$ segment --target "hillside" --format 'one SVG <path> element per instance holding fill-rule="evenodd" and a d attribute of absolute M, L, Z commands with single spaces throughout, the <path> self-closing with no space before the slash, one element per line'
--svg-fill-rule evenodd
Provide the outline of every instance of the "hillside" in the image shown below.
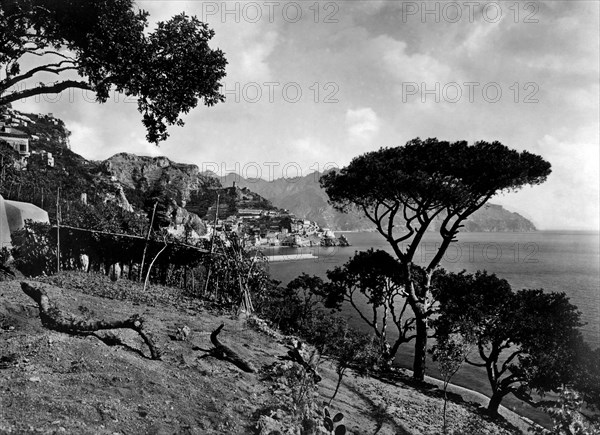
<path fill-rule="evenodd" d="M 219 203 L 219 217 L 224 218 L 237 212 L 238 208 L 249 208 L 274 209 L 273 205 L 263 197 L 244 188 L 223 188 L 216 178 L 201 174 L 197 166 L 173 162 L 165 157 L 150 157 L 119 153 L 103 161 L 90 161 L 72 151 L 69 146 L 69 132 L 62 120 L 44 114 L 25 114 L 8 108 L 7 120 L 21 132 L 29 136 L 29 151 L 31 155 L 27 159 L 27 170 L 21 170 L 8 163 L 12 160 L 20 165 L 21 157 L 7 145 L 0 148 L 3 165 L 2 177 L 0 181 L 0 193 L 6 198 L 34 203 L 48 211 L 53 220 L 55 212 L 57 194 L 63 201 L 80 201 L 83 193 L 89 203 L 112 202 L 131 212 L 142 212 L 150 218 L 154 204 L 158 203 L 157 212 L 158 224 L 163 226 L 189 224 L 202 234 L 204 225 L 199 221 L 206 218 L 211 219 L 215 216 L 218 191 L 221 195 Z"/>
<path fill-rule="evenodd" d="M 24 114 L 10 109 L 9 116 L 24 116 L 28 121 L 16 120 L 22 124 L 12 122 L 20 131 L 30 136 L 29 143 L 30 155 L 27 160 L 27 170 L 19 170 L 8 162 L 20 160 L 20 156 L 5 144 L 0 147 L 3 158 L 2 178 L 0 185 L 0 192 L 5 198 L 29 202 L 33 203 L 45 209 L 53 216 L 55 212 L 56 196 L 60 187 L 60 197 L 66 199 L 79 199 L 82 193 L 86 193 L 91 201 L 115 198 L 123 200 L 120 187 L 109 179 L 98 174 L 98 163 L 88 160 L 70 150 L 69 143 L 70 133 L 62 121 L 49 115 L 35 114 Z"/>
<path fill-rule="evenodd" d="M 333 230 L 350 231 L 369 230 L 373 229 L 373 224 L 358 212 L 340 213 L 328 204 L 328 197 L 318 182 L 318 172 L 306 176 L 290 179 L 281 178 L 270 182 L 260 179 L 246 179 L 236 174 L 231 173 L 219 178 L 224 187 L 230 185 L 234 182 L 239 186 L 246 187 L 271 201 L 274 206 L 287 210 L 299 217 L 317 222 L 322 227 L 329 228 Z"/>
<path fill-rule="evenodd" d="M 303 177 L 288 179 L 280 178 L 270 182 L 260 179 L 245 179 L 237 174 L 231 173 L 219 179 L 224 186 L 230 185 L 235 181 L 237 185 L 247 187 L 271 201 L 275 206 L 286 209 L 300 217 L 315 221 L 322 226 L 335 230 L 366 230 L 373 229 L 374 225 L 359 212 L 340 213 L 328 204 L 328 198 L 326 193 L 320 186 L 318 181 L 321 174 L 316 172 Z M 465 223 L 463 231 L 474 232 L 527 232 L 536 230 L 534 224 L 519 214 L 511 212 L 499 205 L 489 204 L 474 213 Z M 442 223 L 440 218 L 430 228 L 435 231 L 436 224 Z"/>
<path fill-rule="evenodd" d="M 147 346 L 130 330 L 114 330 L 87 336 L 75 336 L 49 330 L 42 326 L 36 304 L 22 292 L 18 281 L 0 282 L 0 433 L 13 434 L 55 433 L 81 435 L 146 433 L 151 434 L 270 434 L 273 430 L 292 435 L 295 422 L 289 406 L 299 386 L 290 380 L 294 363 L 284 359 L 291 343 L 291 337 L 283 337 L 265 328 L 260 322 L 216 314 L 204 309 L 198 301 L 184 297 L 179 290 L 153 285 L 144 293 L 140 285 L 124 280 L 113 282 L 101 275 L 76 273 L 44 278 L 46 292 L 59 309 L 85 319 L 124 319 L 135 313 L 143 314 L 146 328 L 163 354 L 160 360 L 149 359 Z M 415 385 L 399 370 L 395 375 L 381 380 L 347 375 L 330 410 L 342 413 L 349 433 L 357 435 L 375 433 L 381 435 L 440 434 L 441 428 L 442 392 L 433 384 Z M 466 403 L 455 393 L 449 405 L 449 425 L 457 433 L 504 435 L 522 432 L 483 418 L 476 404 Z M 208 335 L 221 324 L 225 325 L 221 340 L 253 364 L 258 372 L 246 373 L 227 361 L 210 356 L 206 351 L 212 347 Z M 323 377 L 312 400 L 315 423 L 320 421 L 319 412 L 332 395 L 336 378 L 334 366 L 323 360 L 318 372 Z M 527 424 L 503 408 L 503 415 L 524 430 Z M 176 330 L 185 326 L 191 331 L 185 340 L 176 340 Z M 468 401 L 483 399 L 462 389 L 455 389 Z"/>
<path fill-rule="evenodd" d="M 147 207 L 147 202 L 149 198 L 161 197 L 170 203 L 165 213 L 173 217 L 174 223 L 180 224 L 182 220 L 179 216 L 184 216 L 190 213 L 203 218 L 214 218 L 218 191 L 220 195 L 219 202 L 219 218 L 225 218 L 236 213 L 239 208 L 249 208 L 274 209 L 273 205 L 266 199 L 246 188 L 241 188 L 233 186 L 222 186 L 218 179 L 199 172 L 199 168 L 195 165 L 176 163 L 165 157 L 150 157 L 124 153 L 119 153 L 100 163 L 100 169 L 107 176 L 121 184 L 128 199 L 139 208 Z"/>

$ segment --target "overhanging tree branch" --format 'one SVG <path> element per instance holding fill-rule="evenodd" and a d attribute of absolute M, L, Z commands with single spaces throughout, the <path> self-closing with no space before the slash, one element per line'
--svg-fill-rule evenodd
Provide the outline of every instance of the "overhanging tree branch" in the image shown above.
<path fill-rule="evenodd" d="M 519 355 L 523 354 L 524 353 L 520 350 L 513 353 L 506 359 L 502 365 L 501 369 L 498 373 L 503 374 L 507 369 L 512 360 Z"/>
<path fill-rule="evenodd" d="M 209 44 L 215 32 L 195 17 L 179 14 L 166 21 L 158 22 L 151 32 L 148 28 L 148 13 L 138 8 L 133 0 L 108 0 L 95 2 L 65 1 L 45 1 L 43 9 L 37 5 L 38 1 L 14 1 L 2 2 L 0 9 L 0 68 L 4 79 L 0 84 L 0 104 L 6 104 L 45 93 L 54 94 L 72 87 L 95 91 L 98 102 L 107 102 L 110 88 L 138 98 L 138 108 L 150 142 L 157 143 L 168 138 L 167 125 L 184 125 L 180 115 L 187 113 L 201 102 L 208 107 L 225 100 L 221 91 L 227 62 L 221 49 L 211 49 Z M 10 90 L 43 73 L 60 74 L 60 82 L 32 90 Z M 21 74 L 29 54 L 47 65 L 36 66 Z M 81 78 L 73 78 L 64 75 L 75 71 Z"/>
<path fill-rule="evenodd" d="M 47 73 L 59 74 L 61 72 L 68 70 L 76 70 L 77 68 L 73 60 L 64 60 L 57 63 L 52 64 L 48 64 L 36 67 L 23 74 L 10 78 L 0 81 L 0 89 L 7 89 L 16 84 L 20 82 L 30 78 L 36 74 L 44 72 Z M 72 66 L 63 67 L 64 64 L 69 64 Z"/>
<path fill-rule="evenodd" d="M 94 90 L 88 83 L 82 81 L 66 80 L 50 86 L 44 86 L 17 91 L 6 95 L 0 96 L 0 105 L 4 105 L 10 103 L 33 96 L 45 94 L 56 94 L 70 88 L 77 88 L 87 90 Z"/>

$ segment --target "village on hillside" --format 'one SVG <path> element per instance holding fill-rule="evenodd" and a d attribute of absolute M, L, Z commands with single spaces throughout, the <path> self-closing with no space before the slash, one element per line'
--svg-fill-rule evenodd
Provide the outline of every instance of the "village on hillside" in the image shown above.
<path fill-rule="evenodd" d="M 59 125 L 60 121 L 54 117 L 51 113 L 47 114 L 27 115 L 21 113 L 8 106 L 0 106 L 0 142 L 4 141 L 18 153 L 20 157 L 19 165 L 20 169 L 26 169 L 28 160 L 32 156 L 39 156 L 45 164 L 50 167 L 54 167 L 54 159 L 52 153 L 45 151 L 32 150 L 30 147 L 30 142 L 34 143 L 40 140 L 40 135 L 28 134 L 25 130 L 33 123 L 40 123 L 41 121 L 55 125 Z"/>
<path fill-rule="evenodd" d="M 203 238 L 209 240 L 216 236 L 226 239 L 228 235 L 235 234 L 245 247 L 259 248 L 272 247 L 290 247 L 294 248 L 320 246 L 350 246 L 345 236 L 336 237 L 333 231 L 328 228 L 323 228 L 316 222 L 298 217 L 288 210 L 276 208 L 271 203 L 245 187 L 239 188 L 234 181 L 232 186 L 219 189 L 219 194 L 216 202 L 209 207 L 205 217 L 201 221 L 200 230 L 189 230 L 185 224 L 178 224 L 177 219 L 168 230 L 172 235 L 183 237 L 188 230 L 187 237 L 189 241 L 196 240 Z"/>
<path fill-rule="evenodd" d="M 316 223 L 312 221 L 298 218 L 286 210 L 277 211 L 251 208 L 240 208 L 237 214 L 211 222 L 206 221 L 207 234 L 203 237 L 210 238 L 213 233 L 219 235 L 233 232 L 242 238 L 245 246 L 258 247 L 301 247 L 324 246 L 350 246 L 344 234 L 337 238 L 332 230 L 326 228 L 322 228 Z"/>
<path fill-rule="evenodd" d="M 221 187 L 216 203 L 209 207 L 206 215 L 199 213 L 199 225 L 191 229 L 175 219 L 166 230 L 176 237 L 185 238 L 188 243 L 210 240 L 214 237 L 226 238 L 234 232 L 244 246 L 261 249 L 267 247 L 350 246 L 345 236 L 336 237 L 332 230 L 320 227 L 316 222 L 298 217 L 287 210 L 279 209 L 246 187 L 240 188 L 233 183 L 232 187 Z M 10 146 L 19 156 L 15 161 L 15 167 L 22 171 L 36 170 L 40 167 L 60 169 L 55 167 L 55 160 L 51 151 L 36 148 L 41 140 L 54 140 L 61 139 L 52 135 L 52 127 L 57 127 L 63 122 L 49 114 L 24 114 L 9 107 L 3 107 L 0 116 L 0 146 Z M 133 210 L 128 201 L 110 195 L 104 200 L 115 200 L 116 204 L 129 211 Z M 41 220 L 49 224 L 47 215 L 38 213 L 38 221 L 40 216 L 47 216 Z M 82 193 L 81 201 L 86 203 L 87 193 Z M 32 159 L 38 159 L 38 165 L 29 165 Z M 117 185 L 117 179 L 113 176 L 110 180 Z M 37 132 L 41 129 L 48 132 Z M 68 142 L 61 145 L 68 146 Z"/>

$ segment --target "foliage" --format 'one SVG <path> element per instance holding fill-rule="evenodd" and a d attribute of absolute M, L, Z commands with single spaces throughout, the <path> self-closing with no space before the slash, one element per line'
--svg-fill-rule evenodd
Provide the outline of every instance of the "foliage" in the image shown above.
<path fill-rule="evenodd" d="M 270 381 L 274 384 L 273 393 L 277 399 L 275 409 L 265 413 L 270 417 L 274 416 L 277 421 L 287 419 L 291 422 L 285 425 L 287 430 L 289 426 L 310 430 L 303 433 L 314 433 L 314 427 L 315 399 L 318 395 L 313 373 L 298 363 L 291 361 L 279 361 L 262 369 L 262 380 Z M 259 425 L 267 419 L 261 418 Z"/>
<path fill-rule="evenodd" d="M 227 235 L 223 234 L 212 238 L 212 255 L 205 255 L 203 264 L 208 271 L 206 285 L 200 296 L 209 300 L 214 304 L 228 308 L 238 307 L 242 301 L 246 292 L 254 299 L 262 299 L 263 295 L 272 285 L 272 281 L 266 269 L 266 262 L 263 256 L 257 253 L 250 253 L 244 250 L 237 235 L 233 233 Z"/>
<path fill-rule="evenodd" d="M 84 228 L 80 230 L 62 226 L 60 230 L 60 250 L 61 270 L 78 269 L 83 266 L 82 256 L 87 255 L 89 270 L 101 270 L 106 273 L 112 264 L 128 265 L 131 279 L 133 266 L 139 266 L 145 241 L 141 234 L 147 225 L 144 217 L 124 210 L 114 204 L 107 203 L 94 206 L 87 206 L 80 204 L 71 204 L 75 209 L 63 223 Z M 15 267 L 26 275 L 31 276 L 54 273 L 56 269 L 56 229 L 47 224 L 27 221 L 24 229 L 18 231 L 13 234 L 13 248 L 12 253 L 15 259 Z M 167 237 L 168 246 L 156 261 L 156 266 L 150 275 L 153 280 L 164 283 L 186 267 L 195 267 L 201 264 L 205 256 L 204 251 L 183 245 L 173 237 Z M 154 233 L 149 242 L 146 266 L 164 246 L 164 240 Z M 137 239 L 120 234 L 138 234 Z M 85 231 L 86 227 L 97 231 Z"/>
<path fill-rule="evenodd" d="M 548 407 L 544 410 L 553 418 L 553 425 L 551 431 L 540 427 L 536 427 L 531 431 L 536 435 L 600 435 L 600 427 L 589 422 L 588 423 L 580 411 L 583 403 L 581 396 L 577 392 L 565 387 L 559 388 L 560 394 L 560 398 L 557 406 Z"/>
<path fill-rule="evenodd" d="M 346 426 L 342 422 L 344 415 L 341 413 L 336 413 L 332 418 L 327 407 L 323 408 L 323 425 L 326 430 L 331 434 L 338 435 L 342 435 L 346 434 Z"/>
<path fill-rule="evenodd" d="M 6 186 L 12 184 L 18 177 L 20 171 L 16 167 L 15 163 L 19 161 L 19 154 L 10 146 L 4 140 L 0 140 L 0 194 L 3 196 L 8 198 Z"/>
<path fill-rule="evenodd" d="M 293 221 L 293 219 L 289 216 L 284 216 L 280 221 L 279 225 L 281 229 L 285 229 L 289 232 L 291 232 L 291 228 Z"/>
<path fill-rule="evenodd" d="M 283 333 L 297 335 L 314 345 L 320 353 L 331 353 L 337 339 L 345 334 L 347 327 L 346 321 L 321 309 L 320 299 L 314 299 L 323 284 L 322 278 L 302 274 L 282 288 L 277 281 L 272 281 L 265 287 L 264 291 L 256 295 L 254 299 L 257 314 L 266 319 Z"/>
<path fill-rule="evenodd" d="M 0 266 L 5 266 L 10 258 L 10 252 L 8 248 L 6 247 L 2 247 L 0 250 Z"/>
<path fill-rule="evenodd" d="M 14 259 L 14 266 L 26 276 L 48 275 L 56 272 L 56 231 L 52 231 L 50 225 L 43 223 L 26 220 L 24 228 L 12 233 L 13 248 L 11 252 Z"/>
<path fill-rule="evenodd" d="M 273 314 L 270 318 L 275 319 L 279 328 L 289 333 L 297 332 L 304 336 L 309 335 L 314 329 L 315 315 L 315 310 L 318 304 L 316 297 L 318 290 L 323 287 L 323 281 L 320 277 L 307 275 L 306 273 L 302 273 L 301 275 L 290 281 L 286 287 L 280 291 L 283 304 L 279 306 L 279 312 Z M 277 309 L 275 304 L 273 308 Z"/>
<path fill-rule="evenodd" d="M 125 234 L 141 236 L 145 236 L 149 223 L 149 221 L 144 214 L 137 213 L 126 210 L 114 202 L 103 202 L 84 204 L 79 201 L 74 201 L 69 203 L 62 213 L 61 220 L 61 224 L 81 228 Z"/>
<path fill-rule="evenodd" d="M 39 154 L 32 154 L 27 161 L 27 170 L 18 170 L 19 155 L 9 147 L 0 146 L 0 159 L 2 163 L 2 171 L 0 175 L 0 194 L 6 199 L 29 202 L 38 206 L 47 211 L 51 220 L 55 220 L 57 199 L 60 195 L 60 204 L 63 211 L 67 210 L 71 202 L 80 201 L 82 192 L 86 192 L 89 203 L 97 203 L 104 202 L 107 197 L 116 197 L 119 193 L 116 187 L 106 178 L 100 178 L 95 175 L 95 163 L 87 161 L 63 145 L 58 144 L 53 137 L 50 141 L 43 137 L 31 147 L 36 151 L 51 151 L 55 160 L 55 167 L 48 167 Z M 44 120 L 36 115 L 29 115 L 36 120 L 28 127 L 22 127 L 32 134 L 43 134 L 38 131 L 43 130 Z M 62 138 L 66 138 L 65 130 L 51 123 L 53 135 Z"/>
<path fill-rule="evenodd" d="M 376 217 L 371 213 L 381 209 L 388 209 L 392 213 L 399 211 L 400 206 L 413 205 L 415 217 L 407 225 L 419 217 L 426 218 L 425 214 L 444 209 L 456 216 L 468 211 L 493 195 L 503 190 L 515 190 L 525 185 L 542 183 L 550 173 L 550 164 L 538 156 L 525 151 L 520 153 L 497 142 L 490 143 L 481 141 L 469 146 L 466 140 L 452 143 L 431 139 L 423 140 L 415 139 L 401 147 L 382 148 L 378 151 L 370 152 L 353 159 L 349 166 L 338 172 L 332 171 L 322 176 L 321 183 L 338 209 L 345 210 L 352 205 L 367 208 L 369 217 Z M 379 224 L 385 216 L 378 215 Z"/>
<path fill-rule="evenodd" d="M 502 398 L 511 393 L 523 400 L 533 402 L 531 392 L 543 393 L 557 390 L 562 384 L 572 382 L 576 377 L 576 349 L 581 336 L 578 328 L 582 325 L 577 307 L 571 304 L 564 293 L 545 293 L 541 290 L 522 290 L 515 293 L 507 282 L 485 272 L 467 275 L 464 271 L 460 273 L 450 273 L 438 277 L 439 299 L 439 316 L 434 323 L 437 334 L 442 341 L 454 333 L 467 337 L 472 337 L 477 347 L 480 361 L 466 359 L 467 363 L 486 368 L 492 392 L 488 410 L 491 414 L 496 414 Z"/>
<path fill-rule="evenodd" d="M 335 361 L 336 371 L 338 378 L 335 390 L 329 402 L 329 406 L 336 396 L 344 376 L 348 368 L 352 368 L 358 375 L 366 375 L 376 369 L 382 361 L 380 349 L 380 344 L 373 337 L 346 326 L 342 335 L 332 335 L 330 339 L 330 345 L 329 352 L 333 357 Z"/>
<path fill-rule="evenodd" d="M 397 352 L 400 345 L 414 339 L 415 335 L 410 333 L 414 330 L 414 317 L 407 317 L 406 311 L 408 303 L 404 289 L 404 278 L 397 260 L 385 251 L 369 249 L 358 253 L 341 267 L 337 267 L 327 272 L 329 283 L 315 290 L 322 296 L 327 307 L 340 309 L 343 302 L 348 302 L 380 340 L 382 345 L 381 354 L 386 360 L 392 360 Z M 398 334 L 396 341 L 390 346 L 387 340 L 387 330 L 389 322 L 395 326 Z M 370 309 L 362 309 L 362 301 L 366 301 Z"/>
<path fill-rule="evenodd" d="M 384 148 L 354 158 L 347 167 L 323 175 L 319 181 L 337 210 L 346 211 L 356 207 L 375 224 L 378 231 L 390 245 L 400 263 L 408 302 L 415 315 L 416 337 L 415 341 L 414 378 L 423 380 L 425 373 L 425 356 L 427 344 L 427 324 L 431 313 L 431 277 L 451 242 L 452 243 L 466 218 L 481 207 L 496 193 L 542 183 L 550 173 L 550 164 L 538 156 L 525 151 L 519 153 L 497 142 L 480 142 L 470 145 L 464 141 L 452 143 L 430 139 L 423 141 L 417 138 L 400 147 Z M 437 217 L 443 219 L 438 229 L 442 240 L 437 252 L 426 267 L 424 285 L 416 286 L 412 271 L 414 257 L 425 233 Z"/>
<path fill-rule="evenodd" d="M 272 286 L 257 303 L 258 314 L 266 318 L 285 333 L 298 335 L 306 340 L 316 348 L 319 354 L 326 354 L 333 359 L 338 377 L 337 384 L 329 403 L 335 398 L 347 369 L 352 368 L 358 375 L 366 375 L 383 363 L 381 351 L 382 347 L 381 337 L 374 337 L 357 331 L 349 327 L 345 320 L 321 309 L 320 299 L 314 296 L 322 296 L 325 285 L 322 279 L 316 276 L 310 276 L 304 273 L 291 281 L 285 288 L 277 286 Z"/>
<path fill-rule="evenodd" d="M 4 275 L 9 276 L 14 276 L 14 274 L 11 270 L 8 263 L 11 258 L 10 250 L 6 247 L 1 247 L 0 252 L 0 282 L 4 277 Z"/>
<path fill-rule="evenodd" d="M 448 403 L 447 390 L 448 386 L 452 378 L 459 370 L 469 353 L 472 343 L 473 337 L 469 335 L 450 334 L 448 335 L 439 335 L 437 338 L 437 343 L 432 347 L 431 352 L 433 360 L 437 362 L 443 382 L 444 401 L 443 412 L 443 432 L 445 435 L 447 428 L 447 401 Z"/>
<path fill-rule="evenodd" d="M 80 259 L 82 255 L 88 255 L 90 269 L 99 271 L 101 264 L 106 268 L 115 263 L 128 264 L 133 262 L 140 263 L 143 246 L 143 240 L 106 234 L 75 230 L 67 228 L 61 228 L 61 249 L 62 269 L 77 268 L 81 266 Z M 118 205 L 110 202 L 104 202 L 84 204 L 79 201 L 73 201 L 66 204 L 62 212 L 61 225 L 117 234 L 127 234 L 135 236 L 145 236 L 148 222 L 145 216 L 125 210 Z"/>
<path fill-rule="evenodd" d="M 577 375 L 572 386 L 577 392 L 581 394 L 586 406 L 599 412 L 600 408 L 600 348 L 592 349 L 581 337 L 576 340 L 576 353 L 577 359 L 574 367 L 574 371 Z"/>
<path fill-rule="evenodd" d="M 45 0 L 8 1 L 0 2 L 0 65 L 7 75 L 0 82 L 0 106 L 31 96 L 59 92 L 71 88 L 94 91 L 99 102 L 107 102 L 111 89 L 137 98 L 138 108 L 150 142 L 158 142 L 167 138 L 166 125 L 183 125 L 180 114 L 189 112 L 200 100 L 209 107 L 225 99 L 220 92 L 220 82 L 225 75 L 226 61 L 222 52 L 208 47 L 215 32 L 196 18 L 180 14 L 165 22 L 159 22 L 153 31 L 148 31 L 148 13 L 137 8 L 132 0 L 98 0 L 87 2 L 76 0 L 51 1 Z M 40 78 L 49 72 L 59 76 L 59 81 L 39 82 Z M 37 88 L 20 86 L 28 79 L 39 81 Z M 85 80 L 71 79 L 73 71 Z M 22 70 L 33 61 L 39 61 L 26 70 Z"/>

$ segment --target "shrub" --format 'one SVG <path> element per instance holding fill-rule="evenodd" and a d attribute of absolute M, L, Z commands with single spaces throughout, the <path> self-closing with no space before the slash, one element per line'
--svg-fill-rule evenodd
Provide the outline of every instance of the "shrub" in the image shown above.
<path fill-rule="evenodd" d="M 14 275 L 10 268 L 8 264 L 11 258 L 10 251 L 5 247 L 0 248 L 0 281 L 6 276 L 14 276 Z"/>
<path fill-rule="evenodd" d="M 23 229 L 19 230 L 12 234 L 13 246 L 11 253 L 14 258 L 14 266 L 26 276 L 48 275 L 56 272 L 56 236 L 53 232 L 49 224 L 27 220 Z"/>
<path fill-rule="evenodd" d="M 560 388 L 560 397 L 557 405 L 552 407 L 545 408 L 545 411 L 553 418 L 553 425 L 551 430 L 544 429 L 539 427 L 530 430 L 536 435 L 600 435 L 600 427 L 587 421 L 580 411 L 583 403 L 583 401 L 579 393 L 568 388 Z"/>

